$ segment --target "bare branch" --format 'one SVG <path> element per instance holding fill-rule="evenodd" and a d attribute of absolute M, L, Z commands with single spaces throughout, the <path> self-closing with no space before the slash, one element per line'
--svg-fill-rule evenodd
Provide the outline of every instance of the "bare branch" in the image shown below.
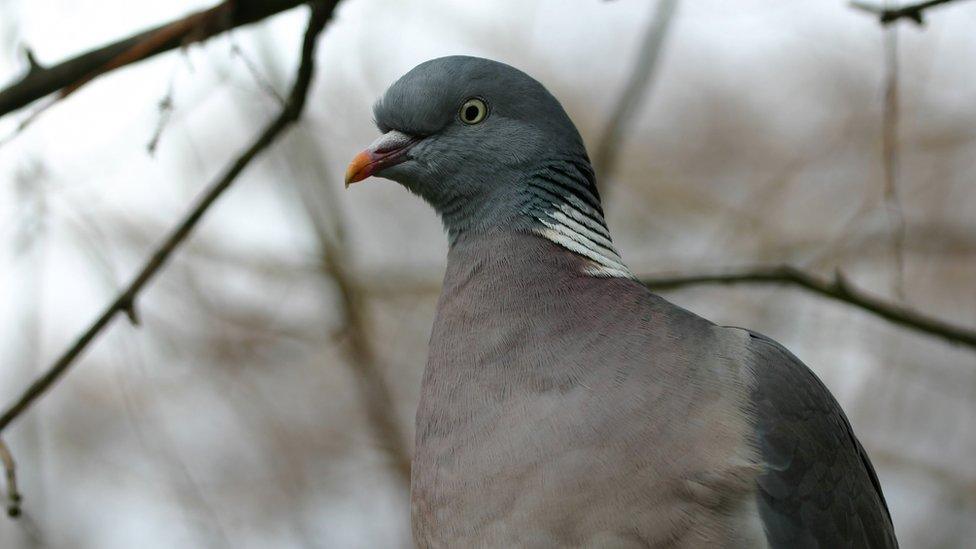
<path fill-rule="evenodd" d="M 158 118 L 156 126 L 150 139 L 146 146 L 147 151 L 150 156 L 154 155 L 164 131 L 172 115 L 174 108 L 174 89 L 173 82 L 171 81 L 165 94 L 158 104 Z"/>
<path fill-rule="evenodd" d="M 866 3 L 855 0 L 850 3 L 852 7 L 878 16 L 879 22 L 883 25 L 887 25 L 903 18 L 909 19 L 920 25 L 924 24 L 923 12 L 927 9 L 954 1 L 955 0 L 929 0 L 915 4 L 896 8 L 887 8 L 873 4 Z"/>
<path fill-rule="evenodd" d="M 397 418 L 392 391 L 384 375 L 371 331 L 366 292 L 356 281 L 359 277 L 349 269 L 354 263 L 344 237 L 345 222 L 336 197 L 320 197 L 323 188 L 329 191 L 340 187 L 327 185 L 316 190 L 308 188 L 308 177 L 302 177 L 299 198 L 318 242 L 322 273 L 333 283 L 339 299 L 339 312 L 342 323 L 340 334 L 342 343 L 341 348 L 346 356 L 369 423 L 377 441 L 389 460 L 399 482 L 408 490 L 410 483 L 411 461 L 405 435 Z M 322 178 L 329 178 L 327 167 L 318 159 L 312 169 L 319 168 L 314 181 L 319 184 Z M 325 219 L 331 220 L 331 227 L 326 225 Z M 323 207 L 315 207 L 320 202 Z"/>
<path fill-rule="evenodd" d="M 285 100 L 281 95 L 262 73 L 254 62 L 234 40 L 230 52 L 241 60 L 248 72 L 259 88 L 276 101 L 280 105 L 284 105 Z"/>
<path fill-rule="evenodd" d="M 32 50 L 28 47 L 24 47 L 23 50 L 24 57 L 28 64 L 28 73 L 36 72 L 45 70 L 43 66 L 38 62 Z"/>
<path fill-rule="evenodd" d="M 706 284 L 789 284 L 801 287 L 813 293 L 865 310 L 890 322 L 916 331 L 940 337 L 950 342 L 976 349 L 976 330 L 952 324 L 943 320 L 918 312 L 910 308 L 867 294 L 856 288 L 838 270 L 833 280 L 828 280 L 788 265 L 714 273 L 666 275 L 644 277 L 640 280 L 651 289 L 664 290 Z"/>
<path fill-rule="evenodd" d="M 194 205 L 157 248 L 138 273 L 117 297 L 76 341 L 56 360 L 52 366 L 32 383 L 15 403 L 5 410 L 0 418 L 0 433 L 37 399 L 41 396 L 67 371 L 77 358 L 119 313 L 127 314 L 133 321 L 137 320 L 134 303 L 138 294 L 188 236 L 216 200 L 229 188 L 236 178 L 258 154 L 275 141 L 282 132 L 299 118 L 302 112 L 313 73 L 316 40 L 339 0 L 312 3 L 312 10 L 302 46 L 301 59 L 293 87 L 286 104 L 278 116 L 261 133 L 256 139 L 198 199 Z"/>
<path fill-rule="evenodd" d="M 21 510 L 20 506 L 21 500 L 21 496 L 17 488 L 16 465 L 11 452 L 2 438 L 0 438 L 0 457 L 5 473 L 7 491 L 7 512 L 9 516 L 15 518 L 20 516 Z"/>
<path fill-rule="evenodd" d="M 390 459 L 401 483 L 409 488 L 411 469 L 411 460 L 405 448 L 406 439 L 392 409 L 393 396 L 380 368 L 374 345 L 370 337 L 369 325 L 365 316 L 364 294 L 353 281 L 345 266 L 344 250 L 334 242 L 322 242 L 324 261 L 324 269 L 336 285 L 342 306 L 343 322 L 347 345 L 346 349 L 368 418 L 379 440 Z"/>
<path fill-rule="evenodd" d="M 642 44 L 632 72 L 621 96 L 616 105 L 594 155 L 593 167 L 599 181 L 603 181 L 604 186 L 609 183 L 610 175 L 615 167 L 621 141 L 628 131 L 653 79 L 664 40 L 673 17 L 678 0 L 660 0 L 643 38 Z"/>
<path fill-rule="evenodd" d="M 898 132 L 900 116 L 899 98 L 898 27 L 889 27 L 884 30 L 884 43 L 885 89 L 882 131 L 882 160 L 885 203 L 889 221 L 892 225 L 891 245 L 895 264 L 894 285 L 896 295 L 900 300 L 905 300 L 905 259 L 904 246 L 906 238 L 906 224 L 903 209 L 898 190 L 899 161 Z"/>
<path fill-rule="evenodd" d="M 215 6 L 79 55 L 52 66 L 45 67 L 38 63 L 29 49 L 24 49 L 29 66 L 28 72 L 18 81 L 0 91 L 0 116 L 8 114 L 52 93 L 58 92 L 59 97 L 64 97 L 98 76 L 118 68 L 193 42 L 199 42 L 231 29 L 258 21 L 301 4 L 303 0 L 225 0 Z"/>

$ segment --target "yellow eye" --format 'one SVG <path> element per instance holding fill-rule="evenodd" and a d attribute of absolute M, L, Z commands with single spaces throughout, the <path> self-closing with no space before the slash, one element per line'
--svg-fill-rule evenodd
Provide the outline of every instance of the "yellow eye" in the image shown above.
<path fill-rule="evenodd" d="M 460 107 L 459 116 L 462 122 L 471 125 L 482 122 L 487 116 L 488 110 L 487 106 L 483 100 L 476 98 L 470 98 Z"/>

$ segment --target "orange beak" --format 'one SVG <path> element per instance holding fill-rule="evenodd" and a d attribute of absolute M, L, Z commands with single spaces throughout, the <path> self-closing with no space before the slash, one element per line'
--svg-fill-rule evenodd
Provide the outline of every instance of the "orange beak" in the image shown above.
<path fill-rule="evenodd" d="M 407 153 L 420 139 L 395 130 L 391 130 L 381 136 L 365 150 L 357 154 L 350 163 L 345 174 L 345 184 L 347 188 L 352 184 L 367 178 L 386 168 L 409 160 Z"/>
<path fill-rule="evenodd" d="M 370 169 L 374 159 L 367 151 L 362 151 L 355 156 L 348 166 L 345 175 L 345 186 L 347 187 L 352 184 L 360 181 L 370 176 L 375 170 Z"/>

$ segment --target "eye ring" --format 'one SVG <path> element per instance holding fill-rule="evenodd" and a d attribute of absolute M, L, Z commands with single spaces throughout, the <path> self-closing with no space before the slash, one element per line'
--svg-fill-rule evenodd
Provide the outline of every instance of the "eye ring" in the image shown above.
<path fill-rule="evenodd" d="M 486 119 L 489 113 L 488 106 L 485 101 L 477 97 L 473 97 L 466 100 L 459 109 L 458 118 L 464 123 L 468 125 L 478 124 Z"/>

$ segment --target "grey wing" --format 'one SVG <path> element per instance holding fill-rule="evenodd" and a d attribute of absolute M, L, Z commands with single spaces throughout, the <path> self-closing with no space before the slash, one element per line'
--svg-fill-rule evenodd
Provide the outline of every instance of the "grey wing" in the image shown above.
<path fill-rule="evenodd" d="M 881 548 L 898 547 L 887 506 L 874 468 L 839 405 L 817 376 L 781 345 L 762 335 L 750 332 L 756 382 L 752 393 L 757 439 L 764 468 L 757 480 L 757 504 L 770 546 L 795 548 L 816 547 L 862 547 Z"/>

